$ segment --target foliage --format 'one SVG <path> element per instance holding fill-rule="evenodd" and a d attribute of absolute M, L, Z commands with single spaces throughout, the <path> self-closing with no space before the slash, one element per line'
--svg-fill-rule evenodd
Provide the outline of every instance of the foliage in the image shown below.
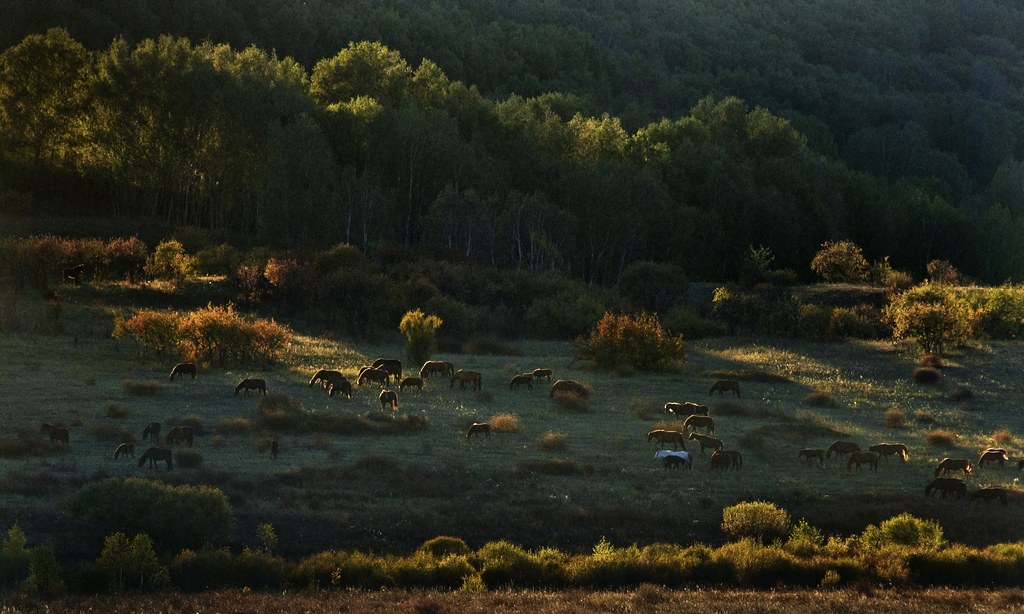
<path fill-rule="evenodd" d="M 883 311 L 885 319 L 892 325 L 894 339 L 914 339 L 924 352 L 942 354 L 945 348 L 962 344 L 972 337 L 981 312 L 972 306 L 960 295 L 948 287 L 926 282 L 893 297 Z"/>
<path fill-rule="evenodd" d="M 407 353 L 413 364 L 421 364 L 428 360 L 435 351 L 437 346 L 436 337 L 436 332 L 443 322 L 438 316 L 425 314 L 422 310 L 417 309 L 408 312 L 403 316 L 398 329 L 406 339 Z"/>
<path fill-rule="evenodd" d="M 609 369 L 621 366 L 627 366 L 645 370 L 663 370 L 673 368 L 685 361 L 685 346 L 681 335 L 672 335 L 663 329 L 657 316 L 643 312 L 634 316 L 628 314 L 618 315 L 607 312 L 589 334 L 576 339 L 577 358 L 591 360 L 599 367 Z"/>
<path fill-rule="evenodd" d="M 642 261 L 631 264 L 619 275 L 616 285 L 619 294 L 639 309 L 653 313 L 663 312 L 670 306 L 679 302 L 685 296 L 689 281 L 681 266 L 665 263 Z"/>
<path fill-rule="evenodd" d="M 97 561 L 98 567 L 105 572 L 112 592 L 119 593 L 129 589 L 150 592 L 164 590 L 171 584 L 167 568 L 160 565 L 153 547 L 153 541 L 144 533 L 137 534 L 130 540 L 124 533 L 116 532 L 107 536 L 104 542 L 104 547 Z"/>
<path fill-rule="evenodd" d="M 449 536 L 438 536 L 423 543 L 417 551 L 427 553 L 437 558 L 444 558 L 448 556 L 462 556 L 469 555 L 471 552 L 468 546 L 461 538 Z"/>
<path fill-rule="evenodd" d="M 945 545 L 942 528 L 937 521 L 918 518 L 908 513 L 903 513 L 876 525 L 868 525 L 859 537 L 861 547 L 873 550 L 878 550 L 892 548 L 909 548 L 919 550 L 939 550 Z"/>
<path fill-rule="evenodd" d="M 186 253 L 183 245 L 178 241 L 172 239 L 163 241 L 158 244 L 145 264 L 144 271 L 150 278 L 160 279 L 179 280 L 187 278 L 194 274 L 196 266 L 194 258 Z"/>
<path fill-rule="evenodd" d="M 941 285 L 961 285 L 963 281 L 962 275 L 951 263 L 945 260 L 937 259 L 928 262 L 926 269 L 928 280 L 934 284 Z"/>
<path fill-rule="evenodd" d="M 763 501 L 741 502 L 723 509 L 722 530 L 732 538 L 737 539 L 751 538 L 764 542 L 779 538 L 785 537 L 790 530 L 791 520 L 788 512 L 768 502 Z"/>
<path fill-rule="evenodd" d="M 27 539 L 21 528 L 15 523 L 7 531 L 0 554 L 0 586 L 7 588 L 16 588 L 29 578 L 32 558 L 32 551 L 27 548 Z"/>
<path fill-rule="evenodd" d="M 827 283 L 857 283 L 867 280 L 868 262 L 864 257 L 861 248 L 851 241 L 824 242 L 811 261 L 811 270 Z"/>

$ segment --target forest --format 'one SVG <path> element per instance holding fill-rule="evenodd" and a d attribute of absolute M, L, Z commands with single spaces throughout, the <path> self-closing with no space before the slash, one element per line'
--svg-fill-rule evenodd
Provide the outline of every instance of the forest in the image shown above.
<path fill-rule="evenodd" d="M 95 216 L 198 227 L 234 243 L 288 248 L 351 243 L 368 255 L 389 246 L 449 254 L 499 268 L 560 272 L 589 283 L 612 284 L 633 262 L 652 261 L 680 266 L 691 279 L 736 279 L 750 249 L 769 248 L 778 267 L 810 279 L 807 263 L 825 240 L 850 239 L 873 261 L 889 255 L 892 265 L 920 277 L 933 259 L 945 259 L 976 280 L 995 283 L 1021 279 L 1024 268 L 1024 65 L 1019 34 L 1024 28 L 1024 8 L 994 0 L 891 3 L 876 0 L 672 2 L 637 1 L 629 9 L 599 1 L 415 2 L 220 0 L 214 3 L 105 0 L 3 1 L 0 7 L 0 212 Z"/>

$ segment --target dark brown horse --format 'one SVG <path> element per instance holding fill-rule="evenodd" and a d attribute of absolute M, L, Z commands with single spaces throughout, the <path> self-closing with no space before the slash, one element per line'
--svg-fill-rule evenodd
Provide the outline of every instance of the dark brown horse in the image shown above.
<path fill-rule="evenodd" d="M 685 441 L 683 434 L 677 431 L 660 429 L 655 429 L 648 432 L 647 437 L 648 442 L 655 441 L 659 449 L 663 443 L 667 443 L 672 444 L 674 449 L 675 444 L 678 444 L 682 450 L 686 450 Z"/>
<path fill-rule="evenodd" d="M 451 377 L 454 371 L 452 363 L 446 361 L 434 360 L 424 362 L 420 370 L 420 377 L 425 379 L 434 375 L 437 374 L 447 378 Z"/>
<path fill-rule="evenodd" d="M 859 445 L 853 442 L 843 441 L 836 441 L 827 448 L 826 453 L 826 459 L 830 459 L 833 454 L 836 454 L 838 458 L 842 459 L 845 455 L 860 451 Z"/>
<path fill-rule="evenodd" d="M 871 469 L 877 471 L 879 457 L 878 453 L 872 451 L 862 452 L 857 451 L 850 454 L 850 458 L 847 464 L 848 471 L 852 470 L 852 467 L 855 463 L 859 471 L 863 464 L 867 464 Z"/>
<path fill-rule="evenodd" d="M 664 407 L 665 412 L 675 415 L 678 418 L 684 418 L 691 415 L 700 415 L 707 416 L 709 413 L 709 407 L 688 401 L 686 402 L 667 402 Z"/>
<path fill-rule="evenodd" d="M 63 269 L 62 276 L 62 280 L 65 282 L 71 281 L 76 285 L 78 285 L 85 270 L 85 264 L 79 264 L 75 266 Z"/>
<path fill-rule="evenodd" d="M 698 428 L 704 428 L 707 435 L 714 435 L 715 431 L 715 423 L 714 418 L 707 416 L 695 415 L 691 415 L 684 420 L 683 425 L 683 431 L 685 434 L 691 427 L 695 433 Z"/>
<path fill-rule="evenodd" d="M 176 378 L 180 378 L 183 375 L 190 375 L 192 379 L 195 379 L 197 374 L 197 368 L 194 362 L 183 362 L 175 365 L 171 370 L 169 379 L 173 382 Z"/>
<path fill-rule="evenodd" d="M 969 459 L 958 459 L 944 458 L 936 467 L 934 474 L 937 478 L 941 474 L 946 475 L 951 471 L 962 470 L 966 478 L 972 473 L 973 465 Z"/>
<path fill-rule="evenodd" d="M 386 406 L 390 405 L 392 411 L 397 412 L 398 408 L 398 396 L 396 392 L 392 390 L 385 389 L 380 392 L 379 399 L 382 412 Z"/>
<path fill-rule="evenodd" d="M 122 456 L 130 456 L 134 458 L 135 454 L 136 445 L 133 443 L 122 443 L 115 449 L 114 456 L 114 460 L 118 459 Z"/>
<path fill-rule="evenodd" d="M 377 358 L 370 366 L 374 368 L 382 369 L 388 372 L 393 378 L 397 382 L 402 379 L 402 364 L 400 360 L 394 359 L 389 359 Z"/>
<path fill-rule="evenodd" d="M 173 445 L 179 443 L 185 443 L 187 447 L 193 447 L 194 441 L 194 433 L 191 426 L 183 425 L 171 428 L 166 435 L 165 440 L 168 445 Z"/>
<path fill-rule="evenodd" d="M 888 456 L 897 455 L 906 463 L 909 459 L 909 455 L 907 447 L 905 444 L 897 443 L 881 443 L 869 447 L 869 451 L 878 453 L 880 458 L 887 458 Z"/>
<path fill-rule="evenodd" d="M 450 380 L 450 388 L 453 388 L 456 382 L 460 384 L 460 389 L 465 389 L 467 383 L 470 384 L 472 389 L 478 391 L 482 388 L 482 376 L 479 372 L 475 371 L 462 370 L 460 369 L 453 374 Z"/>
<path fill-rule="evenodd" d="M 556 380 L 552 385 L 549 391 L 549 397 L 553 398 L 557 392 L 565 392 L 575 394 L 581 398 L 585 399 L 590 396 L 590 390 L 583 384 L 574 380 Z"/>
<path fill-rule="evenodd" d="M 399 386 L 400 391 L 404 391 L 405 387 L 415 387 L 419 390 L 423 390 L 424 383 L 423 379 L 419 377 L 411 377 L 411 376 L 403 379 Z"/>
<path fill-rule="evenodd" d="M 474 422 L 469 427 L 467 434 L 467 441 L 474 435 L 484 434 L 488 438 L 490 438 L 491 432 L 491 428 L 489 423 L 478 423 Z"/>
<path fill-rule="evenodd" d="M 309 387 L 313 387 L 316 384 L 320 384 L 326 389 L 340 381 L 347 381 L 345 377 L 341 372 L 335 370 L 319 369 L 309 381 Z"/>
<path fill-rule="evenodd" d="M 688 440 L 696 440 L 700 445 L 702 455 L 704 452 L 705 448 L 710 448 L 716 451 L 724 449 L 724 442 L 717 438 L 693 432 L 689 434 Z"/>
<path fill-rule="evenodd" d="M 55 443 L 62 443 L 66 446 L 69 446 L 69 431 L 67 428 L 54 426 L 47 423 L 43 423 L 39 432 L 45 432 L 48 434 L 51 444 Z"/>
<path fill-rule="evenodd" d="M 942 498 L 946 498 L 947 495 L 954 496 L 958 499 L 962 499 L 966 494 L 966 484 L 960 478 L 952 478 L 940 477 L 934 479 L 925 487 L 925 496 L 932 496 L 933 492 L 939 492 Z"/>
<path fill-rule="evenodd" d="M 550 384 L 552 375 L 552 370 L 545 368 L 537 368 L 532 371 L 531 374 L 534 378 L 539 379 L 546 379 Z"/>
<path fill-rule="evenodd" d="M 245 378 L 235 387 L 234 392 L 236 397 L 240 391 L 244 391 L 244 396 L 249 396 L 249 390 L 256 390 L 264 396 L 267 396 L 267 388 L 265 380 L 260 378 Z"/>
<path fill-rule="evenodd" d="M 533 391 L 533 382 L 534 376 L 531 374 L 525 373 L 523 374 L 517 375 L 512 378 L 509 383 L 509 390 L 517 389 L 521 386 L 526 386 L 529 391 Z"/>
<path fill-rule="evenodd" d="M 366 366 L 361 369 L 357 377 L 357 385 L 361 386 L 368 381 L 377 383 L 382 387 L 386 387 L 390 381 L 391 374 L 387 370 Z"/>
<path fill-rule="evenodd" d="M 710 468 L 713 470 L 717 469 L 726 470 L 730 468 L 738 470 L 742 467 L 742 455 L 737 451 L 724 451 L 720 450 L 713 453 L 710 460 Z"/>
<path fill-rule="evenodd" d="M 140 457 L 138 461 L 138 466 L 141 467 L 149 461 L 151 467 L 156 467 L 158 462 L 162 460 L 166 462 L 168 472 L 172 469 L 172 451 L 166 448 L 150 447 Z"/>
<path fill-rule="evenodd" d="M 979 457 L 978 466 L 985 467 L 986 463 L 997 462 L 1001 468 L 1005 466 L 1005 462 L 1009 460 L 1006 450 L 1001 448 L 988 448 L 983 451 Z"/>
<path fill-rule="evenodd" d="M 985 487 L 987 488 L 982 488 L 970 495 L 969 501 L 982 500 L 986 502 L 996 499 L 1003 505 L 1008 505 L 1007 492 L 1004 488 L 996 487 Z"/>
<path fill-rule="evenodd" d="M 328 389 L 328 394 L 332 397 L 337 393 L 351 399 L 353 395 L 353 389 L 352 385 L 349 381 L 345 380 L 331 385 Z"/>
<path fill-rule="evenodd" d="M 806 462 L 810 465 L 813 459 L 817 459 L 822 466 L 825 461 L 825 449 L 802 449 L 798 454 L 798 458 L 806 458 Z"/>
<path fill-rule="evenodd" d="M 723 396 L 725 392 L 733 392 L 736 397 L 740 397 L 740 387 L 738 382 L 733 380 L 717 380 L 712 386 L 709 391 L 709 396 L 716 392 Z"/>
<path fill-rule="evenodd" d="M 142 433 L 142 440 L 145 441 L 150 438 L 154 443 L 158 443 L 161 429 L 161 424 L 158 422 L 152 422 L 145 427 Z"/>

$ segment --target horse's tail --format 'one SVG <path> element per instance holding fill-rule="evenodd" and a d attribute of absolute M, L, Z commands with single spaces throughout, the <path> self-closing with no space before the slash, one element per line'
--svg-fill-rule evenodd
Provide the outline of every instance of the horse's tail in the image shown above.
<path fill-rule="evenodd" d="M 907 450 L 906 446 L 904 446 L 900 448 L 900 452 L 903 462 L 905 462 L 909 461 L 909 454 Z"/>
<path fill-rule="evenodd" d="M 935 477 L 939 477 L 939 476 L 944 468 L 943 463 L 940 463 L 936 468 L 934 474 Z"/>
<path fill-rule="evenodd" d="M 396 411 L 398 410 L 398 406 L 397 399 L 393 397 L 391 399 L 392 410 Z"/>

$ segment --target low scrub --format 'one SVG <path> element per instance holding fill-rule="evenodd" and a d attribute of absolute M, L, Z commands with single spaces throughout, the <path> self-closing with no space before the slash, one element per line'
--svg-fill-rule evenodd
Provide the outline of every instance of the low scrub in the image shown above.
<path fill-rule="evenodd" d="M 888 428 L 905 428 L 908 422 L 904 412 L 897 408 L 893 407 L 888 409 L 887 409 L 883 415 L 883 421 Z"/>
<path fill-rule="evenodd" d="M 931 445 L 939 447 L 951 447 L 955 445 L 958 438 L 958 435 L 953 431 L 946 429 L 936 429 L 928 432 L 924 435 L 925 441 Z"/>
<path fill-rule="evenodd" d="M 722 530 L 731 537 L 740 539 L 749 538 L 764 542 L 783 538 L 789 533 L 791 521 L 789 514 L 784 510 L 771 503 L 763 501 L 753 501 L 740 503 L 723 509 Z"/>
<path fill-rule="evenodd" d="M 164 385 L 156 382 L 152 382 L 129 380 L 122 381 L 122 388 L 127 394 L 135 396 L 155 396 L 164 389 Z"/>
<path fill-rule="evenodd" d="M 576 392 L 570 391 L 558 391 L 553 395 L 552 399 L 556 407 L 564 411 L 575 413 L 585 413 L 589 411 L 589 406 L 585 398 Z"/>
<path fill-rule="evenodd" d="M 914 381 L 920 384 L 932 385 L 940 382 L 942 378 L 941 370 L 931 367 L 920 367 L 914 370 L 913 376 Z"/>
<path fill-rule="evenodd" d="M 808 394 L 803 401 L 804 404 L 812 407 L 827 408 L 834 408 L 838 406 L 838 404 L 834 398 L 828 393 L 823 391 L 815 391 Z"/>
<path fill-rule="evenodd" d="M 193 469 L 197 468 L 202 464 L 203 458 L 200 451 L 190 448 L 175 450 L 174 457 L 176 466 L 185 469 Z"/>
<path fill-rule="evenodd" d="M 609 370 L 621 366 L 627 366 L 646 371 L 674 369 L 686 362 L 685 344 L 681 335 L 672 335 L 663 328 L 656 315 L 644 313 L 636 315 L 615 315 L 608 311 L 589 334 L 577 338 L 575 342 L 578 358 L 593 361 L 598 367 Z"/>
<path fill-rule="evenodd" d="M 567 441 L 565 433 L 552 432 L 548 432 L 540 438 L 539 445 L 542 450 L 548 452 L 562 452 L 566 450 L 567 446 Z"/>
<path fill-rule="evenodd" d="M 522 431 L 522 427 L 518 415 L 511 413 L 505 413 L 492 416 L 487 422 L 490 426 L 492 432 L 503 433 L 518 433 Z"/>

